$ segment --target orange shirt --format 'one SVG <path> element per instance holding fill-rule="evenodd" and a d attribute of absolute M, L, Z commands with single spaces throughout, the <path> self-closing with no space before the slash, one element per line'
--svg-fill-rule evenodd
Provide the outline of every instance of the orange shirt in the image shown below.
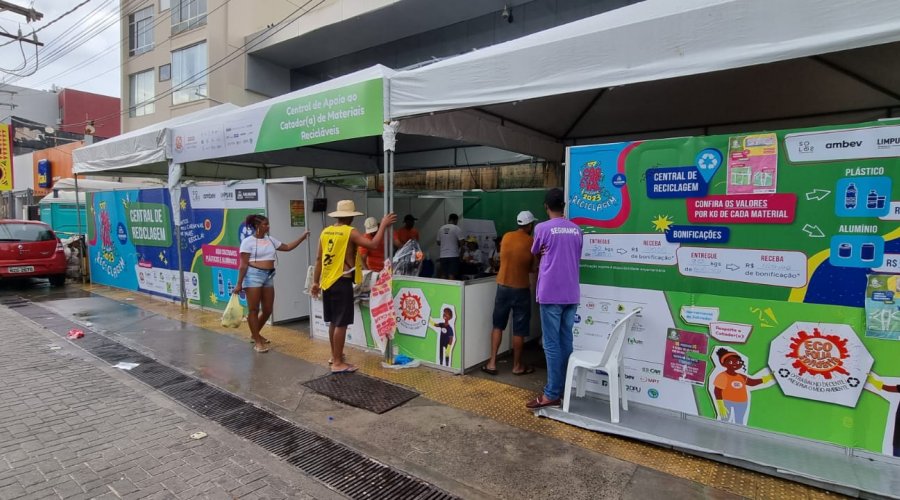
<path fill-rule="evenodd" d="M 530 288 L 530 282 L 529 276 L 533 265 L 533 256 L 531 252 L 533 237 L 520 230 L 514 230 L 503 235 L 500 248 L 500 268 L 497 278 L 497 284 L 513 288 Z"/>
<path fill-rule="evenodd" d="M 715 377 L 714 386 L 722 391 L 722 399 L 728 401 L 739 403 L 748 402 L 748 390 L 746 383 L 748 378 L 746 375 L 738 373 L 731 375 L 724 371 Z"/>
<path fill-rule="evenodd" d="M 385 254 L 383 245 L 380 245 L 377 249 L 371 250 L 359 246 L 359 251 L 361 255 L 365 260 L 367 268 L 373 271 L 379 272 L 384 269 Z M 364 237 L 370 240 L 374 239 L 375 233 L 371 234 L 365 234 Z"/>
<path fill-rule="evenodd" d="M 411 239 L 419 241 L 419 231 L 415 228 L 408 229 L 404 226 L 394 231 L 394 236 L 399 242 L 401 247 L 408 241 Z"/>

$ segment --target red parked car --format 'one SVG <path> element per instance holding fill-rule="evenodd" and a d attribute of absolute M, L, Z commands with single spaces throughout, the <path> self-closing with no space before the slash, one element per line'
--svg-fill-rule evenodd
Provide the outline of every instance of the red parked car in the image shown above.
<path fill-rule="evenodd" d="M 48 278 L 52 286 L 60 286 L 64 284 L 67 265 L 64 249 L 61 242 L 48 225 L 37 221 L 15 220 L 0 220 L 0 279 L 35 277 Z"/>

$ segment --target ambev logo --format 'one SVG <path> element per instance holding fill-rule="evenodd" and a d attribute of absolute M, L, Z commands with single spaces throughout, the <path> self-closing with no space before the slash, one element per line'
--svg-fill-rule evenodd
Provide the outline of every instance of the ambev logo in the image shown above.
<path fill-rule="evenodd" d="M 857 141 L 845 141 L 832 142 L 826 143 L 825 148 L 828 149 L 839 149 L 854 148 L 861 147 L 863 143 L 861 140 Z"/>

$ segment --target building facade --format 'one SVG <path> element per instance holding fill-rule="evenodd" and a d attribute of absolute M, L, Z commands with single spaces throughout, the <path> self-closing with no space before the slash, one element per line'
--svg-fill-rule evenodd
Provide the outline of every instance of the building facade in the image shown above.
<path fill-rule="evenodd" d="M 72 89 L 63 89 L 58 92 L 59 124 L 58 129 L 67 133 L 92 135 L 102 138 L 109 138 L 119 135 L 121 130 L 120 110 L 121 102 L 119 98 L 91 93 Z"/>
<path fill-rule="evenodd" d="M 124 2 L 128 9 L 121 12 L 122 33 L 128 33 L 128 43 L 122 45 L 122 97 L 128 112 L 123 115 L 123 131 L 129 131 L 226 101 L 243 106 L 378 64 L 398 69 L 419 65 L 482 48 L 634 3 L 636 0 L 475 0 L 449 2 L 445 0 L 325 0 L 318 2 L 300 2 L 241 0 L 146 0 L 142 2 Z"/>

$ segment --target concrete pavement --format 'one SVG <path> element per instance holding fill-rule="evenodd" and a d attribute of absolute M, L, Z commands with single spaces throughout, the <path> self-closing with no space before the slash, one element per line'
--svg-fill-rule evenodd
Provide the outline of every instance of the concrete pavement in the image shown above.
<path fill-rule="evenodd" d="M 301 426 L 330 437 L 380 461 L 421 478 L 463 498 L 646 498 L 665 494 L 668 499 L 693 498 L 827 498 L 824 492 L 656 447 L 582 431 L 532 416 L 521 408 L 521 390 L 488 380 L 440 374 L 426 377 L 425 395 L 383 415 L 377 415 L 338 403 L 306 389 L 301 383 L 327 373 L 325 364 L 307 361 L 320 357 L 320 347 L 295 330 L 280 328 L 270 331 L 275 349 L 266 355 L 254 355 L 245 339 L 215 332 L 206 315 L 193 311 L 181 316 L 163 311 L 168 305 L 149 299 L 103 298 L 72 287 L 57 291 L 40 288 L 4 291 L 0 294 L 26 295 L 65 316 L 89 322 L 115 340 L 256 403 Z M 509 400 L 506 408 L 472 411 L 446 404 L 458 387 L 468 387 L 467 399 Z M 295 339 L 302 339 L 303 356 L 297 356 L 292 346 Z M 526 430 L 551 426 L 554 432 L 544 433 Z M 360 361 L 361 353 L 350 351 L 354 362 Z"/>
<path fill-rule="evenodd" d="M 0 307 L 0 381 L 0 491 L 0 499 L 31 498 L 301 498 L 339 498 L 333 492 L 296 474 L 294 470 L 258 449 L 250 448 L 226 431 L 172 403 L 155 391 L 104 365 L 98 360 L 5 307 Z M 191 439 L 190 434 L 204 430 L 210 436 L 199 440 Z"/>

